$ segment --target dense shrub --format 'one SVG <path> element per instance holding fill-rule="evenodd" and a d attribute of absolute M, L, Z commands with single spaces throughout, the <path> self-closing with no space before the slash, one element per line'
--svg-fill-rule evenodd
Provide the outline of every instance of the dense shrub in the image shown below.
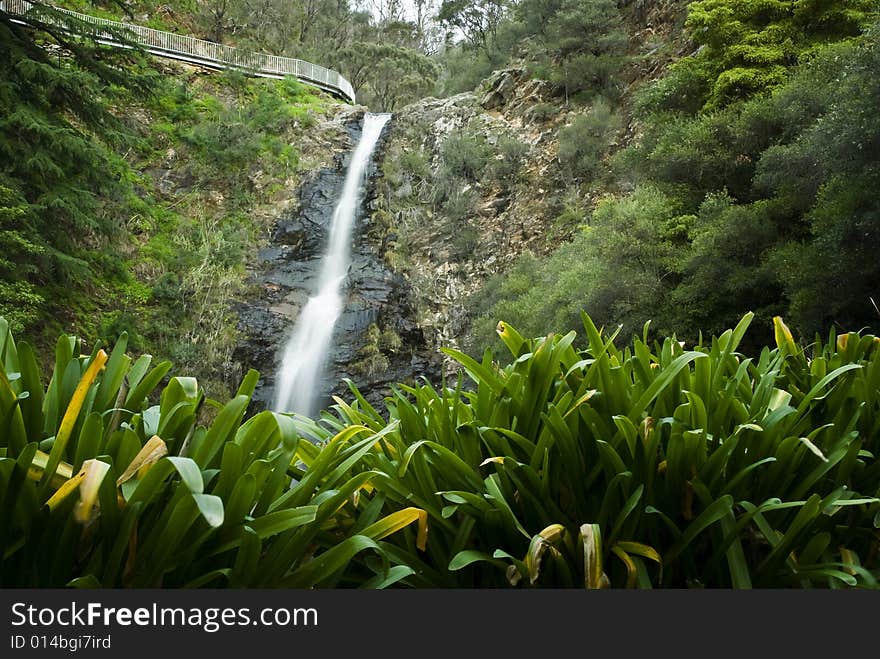
<path fill-rule="evenodd" d="M 596 94 L 614 95 L 614 77 L 620 68 L 626 48 L 627 39 L 617 5 L 613 0 L 595 0 L 587 3 L 577 0 L 525 0 L 516 6 L 515 15 L 522 25 L 524 49 L 532 59 L 535 72 L 548 79 L 568 98 L 577 97 L 588 99 Z"/>
<path fill-rule="evenodd" d="M 70 335 L 59 338 L 53 374 L 44 387 L 33 349 L 26 342 L 16 345 L 4 319 L 0 320 L 0 426 L 0 585 L 7 587 L 176 587 L 223 586 L 242 587 L 383 586 L 412 573 L 408 567 L 387 565 L 387 556 L 377 542 L 410 523 L 419 522 L 424 536 L 425 513 L 409 506 L 383 518 L 377 505 L 369 505 L 369 484 L 378 474 L 351 468 L 386 432 L 375 434 L 365 427 L 348 427 L 320 451 L 302 437 L 303 425 L 288 416 L 267 412 L 243 419 L 258 378 L 251 370 L 233 399 L 224 405 L 207 398 L 193 377 L 171 377 L 156 396 L 156 389 L 169 372 L 170 362 L 154 364 L 150 354 L 133 361 L 126 353 L 127 337 L 123 335 L 109 355 L 99 347 L 82 356 L 82 344 Z M 361 551 L 385 558 L 374 563 L 348 564 Z M 203 423 L 206 408 L 213 408 L 211 423 Z"/>
<path fill-rule="evenodd" d="M 582 226 L 574 240 L 561 246 L 548 257 L 541 259 L 527 254 L 520 258 L 509 272 L 494 278 L 468 302 L 468 307 L 476 310 L 474 323 L 466 343 L 468 350 L 478 356 L 486 346 L 493 344 L 495 326 L 498 318 L 505 318 L 528 335 L 537 336 L 575 326 L 584 310 L 596 318 L 611 319 L 623 324 L 627 333 L 638 331 L 645 321 L 645 309 L 667 310 L 666 298 L 669 280 L 675 277 L 678 269 L 677 254 L 694 218 L 682 213 L 680 204 L 654 187 L 644 186 L 624 200 L 608 199 L 600 203 L 588 224 Z M 659 329 L 667 329 L 674 318 L 656 314 L 654 320 Z"/>
<path fill-rule="evenodd" d="M 599 171 L 602 159 L 607 152 L 615 134 L 620 130 L 622 122 L 606 100 L 600 98 L 595 100 L 588 111 L 576 117 L 572 123 L 559 131 L 559 150 L 558 157 L 566 172 L 574 178 L 593 179 Z"/>
<path fill-rule="evenodd" d="M 688 348 L 673 335 L 653 344 L 640 337 L 624 348 L 584 316 L 586 346 L 575 347 L 575 332 L 528 341 L 503 322 L 497 328 L 514 361 L 506 366 L 447 350 L 471 380 L 470 386 L 396 386 L 381 416 L 352 386 L 352 403 L 340 400 L 317 421 L 267 411 L 244 419 L 258 374 L 248 373 L 235 397 L 224 405 L 206 398 L 193 378 L 171 377 L 156 400 L 154 392 L 171 365 L 127 357 L 125 335 L 109 355 L 97 347 L 85 356 L 74 336 L 59 339 L 52 378 L 44 388 L 31 346 L 16 343 L 0 318 L 0 421 L 7 430 L 0 438 L 0 584 L 7 586 L 261 587 L 360 586 L 736 587 L 875 587 L 879 573 L 877 528 L 880 511 L 880 338 L 834 332 L 802 349 L 779 318 L 774 319 L 776 346 L 748 356 L 738 351 L 751 319 L 750 313 L 733 330 Z"/>
<path fill-rule="evenodd" d="M 484 136 L 469 132 L 451 134 L 445 138 L 440 146 L 440 155 L 443 168 L 450 175 L 468 179 L 477 179 L 488 164 L 490 155 L 490 148 Z"/>
<path fill-rule="evenodd" d="M 834 332 L 802 349 L 779 317 L 773 323 L 777 346 L 746 355 L 738 350 L 752 317 L 749 313 L 734 329 L 690 347 L 671 336 L 652 343 L 640 338 L 618 348 L 617 332 L 599 331 L 585 315 L 586 345 L 576 346 L 574 332 L 526 341 L 505 322 L 497 327 L 513 361 L 504 368 L 486 358 L 481 363 L 455 351 L 445 351 L 461 364 L 472 385 L 399 387 L 386 402 L 387 420 L 359 398 L 350 406 L 340 402 L 324 418 L 326 437 L 350 424 L 366 424 L 378 433 L 393 427 L 374 451 L 364 455 L 362 467 L 386 474 L 375 482 L 391 507 L 415 504 L 429 513 L 429 539 L 425 553 L 417 551 L 415 531 L 408 529 L 389 539 L 390 553 L 416 570 L 403 581 L 413 586 L 694 587 L 876 587 L 880 569 L 877 553 L 880 473 L 880 338 Z"/>
<path fill-rule="evenodd" d="M 495 318 L 505 317 L 535 336 L 570 326 L 576 310 L 584 309 L 601 324 L 623 324 L 629 333 L 651 318 L 662 329 L 696 341 L 698 328 L 715 333 L 736 322 L 746 308 L 754 311 L 765 329 L 774 315 L 783 315 L 807 336 L 831 326 L 875 329 L 880 321 L 877 299 L 880 265 L 871 255 L 880 248 L 876 191 L 880 178 L 880 132 L 873 116 L 880 100 L 876 71 L 880 63 L 880 27 L 876 26 L 858 38 L 817 48 L 773 91 L 691 116 L 684 112 L 664 110 L 647 115 L 636 143 L 611 158 L 619 196 L 602 200 L 592 215 L 584 208 L 581 222 L 590 228 L 544 259 L 526 257 L 499 280 L 490 283 L 470 308 L 477 309 L 470 349 L 480 351 L 490 337 Z M 592 174 L 607 142 L 601 138 L 603 123 L 614 116 L 594 110 L 560 132 L 559 159 L 577 175 Z M 755 341 L 770 340 L 767 328 Z"/>
<path fill-rule="evenodd" d="M 878 16 L 876 3 L 869 0 L 842 0 L 835 2 L 801 2 L 794 0 L 767 2 L 763 0 L 701 0 L 688 5 L 687 26 L 691 37 L 701 48 L 695 56 L 682 59 L 674 65 L 664 91 L 675 91 L 655 96 L 661 107 L 689 109 L 722 107 L 736 101 L 762 94 L 785 83 L 791 67 L 813 54 L 818 46 L 856 36 Z M 686 92 L 684 99 L 678 98 L 677 91 Z"/>

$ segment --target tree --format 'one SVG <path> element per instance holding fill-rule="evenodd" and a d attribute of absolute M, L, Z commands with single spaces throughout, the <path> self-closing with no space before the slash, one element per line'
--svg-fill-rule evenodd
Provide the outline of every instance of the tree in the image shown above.
<path fill-rule="evenodd" d="M 238 24 L 234 15 L 235 9 L 233 0 L 202 0 L 198 5 L 198 22 L 206 39 L 219 43 L 228 42 L 228 37 L 235 32 Z"/>
<path fill-rule="evenodd" d="M 39 4 L 27 17 L 15 17 L 27 26 L 17 25 L 9 14 L 0 11 L 0 228 L 0 275 L 3 279 L 0 308 L 20 326 L 25 326 L 49 315 L 48 300 L 37 287 L 84 285 L 90 278 L 88 261 L 83 257 L 89 245 L 109 238 L 118 230 L 118 216 L 112 209 L 124 206 L 131 190 L 126 166 L 110 147 L 124 143 L 125 130 L 122 121 L 109 111 L 131 94 L 148 94 L 152 86 L 134 65 L 140 56 L 136 46 L 130 50 L 108 49 L 88 36 L 94 27 Z M 124 32 L 114 36 L 124 41 Z M 52 55 L 47 44 L 55 47 Z"/>
<path fill-rule="evenodd" d="M 430 92 L 436 83 L 439 73 L 439 66 L 426 56 L 413 49 L 384 43 L 357 42 L 341 52 L 342 71 L 352 83 L 361 101 L 379 110 L 391 111 Z"/>
<path fill-rule="evenodd" d="M 523 0 L 516 8 L 516 16 L 524 27 L 526 48 L 537 63 L 547 62 L 551 78 L 567 96 L 586 91 L 608 91 L 615 73 L 620 67 L 627 44 L 627 37 L 615 0 Z"/>
<path fill-rule="evenodd" d="M 505 17 L 507 9 L 507 0 L 444 0 L 441 5 L 437 17 L 440 23 L 449 30 L 458 30 L 473 48 L 488 51 L 494 46 L 500 21 Z"/>
<path fill-rule="evenodd" d="M 741 0 L 700 0 L 689 5 L 686 26 L 692 39 L 701 49 L 697 55 L 682 60 L 673 67 L 672 84 L 680 82 L 680 86 L 699 84 L 702 106 L 711 109 L 780 87 L 785 80 L 788 70 L 819 45 L 857 36 L 879 14 L 875 0 Z"/>

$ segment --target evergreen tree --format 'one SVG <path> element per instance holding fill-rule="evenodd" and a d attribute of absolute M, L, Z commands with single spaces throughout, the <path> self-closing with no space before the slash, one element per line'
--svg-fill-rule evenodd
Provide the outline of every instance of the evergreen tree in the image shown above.
<path fill-rule="evenodd" d="M 41 287 L 84 285 L 90 278 L 88 260 L 83 257 L 89 245 L 111 237 L 120 222 L 112 208 L 125 202 L 129 190 L 126 164 L 110 149 L 126 140 L 125 124 L 110 111 L 129 94 L 148 92 L 149 80 L 130 65 L 140 57 L 137 50 L 112 50 L 97 43 L 89 34 L 93 27 L 38 3 L 26 18 L 0 13 L 0 222 L 3 226 L 2 288 L 0 292 L 0 315 L 15 318 L 18 326 L 27 326 L 52 313 L 47 296 L 36 292 Z"/>

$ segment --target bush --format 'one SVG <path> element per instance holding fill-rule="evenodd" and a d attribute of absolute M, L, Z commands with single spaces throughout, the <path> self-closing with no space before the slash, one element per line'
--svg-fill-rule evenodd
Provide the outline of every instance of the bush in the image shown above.
<path fill-rule="evenodd" d="M 734 329 L 687 349 L 674 335 L 650 344 L 645 335 L 618 349 L 615 338 L 583 316 L 586 345 L 575 348 L 575 332 L 528 341 L 505 322 L 497 330 L 514 361 L 506 366 L 447 350 L 473 383 L 468 387 L 396 386 L 386 402 L 386 420 L 353 387 L 351 404 L 340 400 L 317 421 L 266 411 L 244 420 L 258 374 L 250 372 L 228 404 L 206 400 L 195 379 L 172 376 L 156 399 L 152 391 L 166 378 L 171 364 L 127 357 L 124 335 L 109 355 L 99 348 L 84 356 L 74 336 L 59 339 L 52 378 L 44 389 L 31 346 L 16 343 L 0 318 L 0 422 L 8 431 L 0 437 L 0 586 L 263 587 L 361 586 L 460 587 L 876 587 L 880 569 L 875 528 L 880 504 L 880 337 L 833 333 L 803 349 L 778 317 L 773 322 L 775 345 L 750 358 L 738 350 L 753 317 L 748 313 Z"/>
<path fill-rule="evenodd" d="M 559 160 L 571 176 L 578 179 L 591 179 L 597 176 L 604 155 L 609 151 L 613 138 L 621 128 L 622 120 L 612 109 L 608 102 L 602 99 L 597 99 L 586 113 L 578 116 L 572 123 L 559 131 Z"/>
<path fill-rule="evenodd" d="M 651 308 L 660 330 L 668 330 L 672 319 L 667 297 L 679 270 L 678 255 L 692 217 L 683 214 L 675 199 L 650 186 L 639 188 L 629 197 L 618 200 L 611 198 L 601 201 L 589 221 L 570 242 L 562 245 L 548 257 L 540 258 L 524 254 L 510 271 L 499 276 L 468 302 L 468 308 L 479 310 L 466 342 L 468 349 L 477 354 L 495 338 L 494 329 L 498 318 L 504 318 L 532 337 L 562 331 L 576 324 L 585 309 L 597 322 L 610 325 L 623 324 L 626 332 L 635 332 L 650 318 Z"/>
<path fill-rule="evenodd" d="M 0 423 L 5 430 L 0 439 L 0 585 L 7 587 L 220 587 L 303 587 L 343 585 L 384 586 L 413 571 L 390 560 L 348 565 L 354 556 L 366 552 L 388 559 L 378 542 L 412 522 L 418 522 L 424 530 L 424 512 L 408 506 L 384 518 L 366 490 L 376 473 L 351 471 L 352 465 L 387 432 L 375 435 L 366 427 L 348 427 L 322 450 L 303 438 L 313 424 L 269 411 L 243 420 L 258 378 L 253 370 L 246 376 L 234 398 L 224 405 L 207 399 L 193 377 L 171 377 L 157 397 L 154 391 L 170 371 L 170 362 L 154 364 L 150 354 L 133 361 L 126 353 L 127 337 L 123 334 L 109 355 L 100 348 L 81 356 L 81 344 L 71 335 L 58 340 L 54 370 L 47 387 L 43 386 L 34 350 L 27 343 L 15 344 L 5 319 L 0 320 Z M 199 422 L 212 407 L 211 424 Z"/>
<path fill-rule="evenodd" d="M 389 553 L 419 569 L 403 581 L 412 586 L 501 587 L 781 587 L 804 588 L 876 587 L 880 571 L 876 535 L 880 469 L 880 337 L 833 333 L 801 349 L 779 317 L 773 321 L 776 345 L 746 357 L 738 348 L 753 317 L 748 313 L 734 329 L 687 349 L 674 335 L 652 344 L 642 337 L 619 349 L 615 332 L 602 332 L 584 315 L 586 346 L 575 347 L 575 332 L 527 341 L 505 322 L 497 328 L 514 361 L 504 368 L 484 357 L 481 363 L 453 350 L 446 350 L 472 381 L 472 388 L 399 387 L 387 401 L 387 422 L 357 394 L 352 406 L 339 404 L 323 419 L 334 428 L 365 424 L 377 432 L 392 428 L 378 449 L 364 455 L 362 467 L 388 475 L 375 481 L 391 507 L 415 504 L 429 513 L 430 532 L 426 552 L 417 553 L 411 528 L 391 538 Z"/>
<path fill-rule="evenodd" d="M 500 135 L 494 148 L 498 153 L 489 163 L 488 170 L 491 177 L 505 186 L 509 186 L 516 182 L 516 177 L 519 173 L 525 159 L 529 152 L 529 145 L 513 137 L 506 135 Z"/>
<path fill-rule="evenodd" d="M 440 147 L 440 154 L 444 168 L 450 175 L 472 180 L 477 180 L 485 168 L 489 161 L 491 151 L 484 137 L 475 133 L 463 133 L 459 134 L 452 134 L 445 138 Z"/>

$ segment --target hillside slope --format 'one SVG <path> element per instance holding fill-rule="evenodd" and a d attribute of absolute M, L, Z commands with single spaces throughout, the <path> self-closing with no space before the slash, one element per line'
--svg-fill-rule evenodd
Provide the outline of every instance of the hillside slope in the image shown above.
<path fill-rule="evenodd" d="M 494 72 L 473 92 L 464 92 L 445 99 L 426 98 L 395 113 L 382 163 L 372 230 L 373 240 L 391 268 L 407 279 L 417 326 L 425 332 L 430 352 L 446 345 L 481 352 L 488 333 L 469 338 L 475 311 L 471 301 L 492 279 L 509 271 L 525 254 L 546 257 L 577 234 L 585 216 L 594 209 L 597 199 L 615 187 L 608 179 L 609 157 L 637 139 L 640 129 L 631 104 L 638 89 L 661 77 L 671 62 L 689 53 L 691 46 L 681 32 L 687 3 L 677 0 L 624 3 L 622 14 L 629 38 L 628 58 L 618 73 L 618 100 L 606 109 L 608 115 L 598 128 L 595 168 L 587 177 L 572 170 L 571 159 L 560 158 L 560 136 L 580 118 L 589 115 L 595 104 L 567 103 L 550 83 L 533 75 L 526 60 Z"/>

